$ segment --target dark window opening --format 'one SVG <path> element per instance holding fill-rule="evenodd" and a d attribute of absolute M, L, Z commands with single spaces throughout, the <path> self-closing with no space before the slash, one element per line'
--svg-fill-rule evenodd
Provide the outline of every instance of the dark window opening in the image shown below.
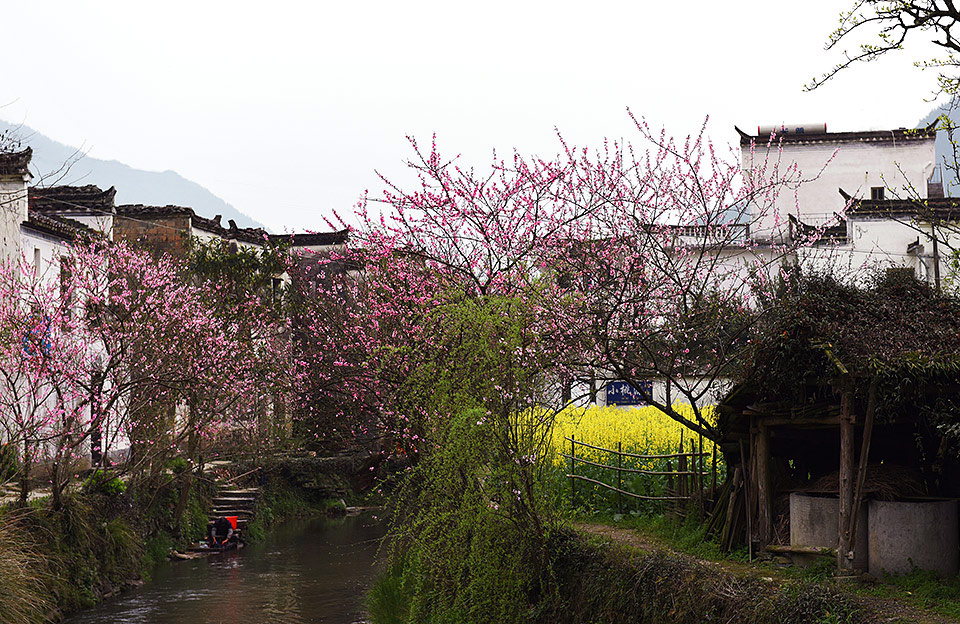
<path fill-rule="evenodd" d="M 880 200 L 884 200 L 884 187 L 871 187 L 871 199 L 879 201 Z"/>

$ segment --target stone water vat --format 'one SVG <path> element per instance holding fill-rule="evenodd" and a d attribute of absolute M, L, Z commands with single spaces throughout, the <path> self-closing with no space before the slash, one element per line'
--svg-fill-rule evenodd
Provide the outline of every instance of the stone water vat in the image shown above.
<path fill-rule="evenodd" d="M 891 574 L 910 573 L 914 568 L 935 572 L 941 576 L 955 575 L 960 567 L 960 536 L 958 532 L 958 504 L 956 500 L 920 500 L 886 501 L 872 500 L 869 509 L 869 572 L 876 577 L 885 572 Z"/>
<path fill-rule="evenodd" d="M 794 492 L 790 494 L 790 546 L 814 546 L 836 548 L 838 544 L 839 510 L 839 498 L 835 495 L 814 495 Z M 854 567 L 859 570 L 867 570 L 869 565 L 868 530 L 868 522 L 869 512 L 867 504 L 863 503 L 860 508 L 857 522 Z M 795 555 L 793 559 L 800 563 Z"/>

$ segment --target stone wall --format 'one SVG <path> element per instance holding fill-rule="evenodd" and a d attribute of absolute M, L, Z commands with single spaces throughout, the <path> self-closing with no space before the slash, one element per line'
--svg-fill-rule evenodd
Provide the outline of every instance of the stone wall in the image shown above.
<path fill-rule="evenodd" d="M 131 218 L 118 215 L 115 219 L 114 228 L 114 240 L 134 243 L 155 253 L 164 252 L 176 256 L 185 256 L 187 252 L 191 229 L 190 215 L 179 215 Z"/>

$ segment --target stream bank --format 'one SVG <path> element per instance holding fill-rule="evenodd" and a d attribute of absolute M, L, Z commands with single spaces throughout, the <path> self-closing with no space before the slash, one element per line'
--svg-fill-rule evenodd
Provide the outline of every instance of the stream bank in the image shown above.
<path fill-rule="evenodd" d="M 100 472 L 64 497 L 62 509 L 53 510 L 48 499 L 41 498 L 24 507 L 10 506 L 0 507 L 0 587 L 0 622 L 13 623 L 53 622 L 148 582 L 172 551 L 204 538 L 216 484 L 246 473 L 236 484 L 255 483 L 261 490 L 260 502 L 244 536 L 252 542 L 262 540 L 280 523 L 293 518 L 328 514 L 341 515 L 363 481 L 350 471 L 367 463 L 366 456 L 358 459 L 345 458 L 283 457 L 259 462 L 222 462 L 200 476 L 175 470 L 140 480 L 135 486 Z"/>

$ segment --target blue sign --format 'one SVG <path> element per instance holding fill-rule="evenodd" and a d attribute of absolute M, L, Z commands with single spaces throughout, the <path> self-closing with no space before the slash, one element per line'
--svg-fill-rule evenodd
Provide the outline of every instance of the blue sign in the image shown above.
<path fill-rule="evenodd" d="M 639 382 L 636 387 L 625 381 L 611 381 L 606 386 L 606 401 L 607 405 L 629 406 L 632 405 L 648 405 L 643 393 L 647 396 L 652 396 L 652 391 L 653 385 L 652 381 L 647 381 Z"/>

